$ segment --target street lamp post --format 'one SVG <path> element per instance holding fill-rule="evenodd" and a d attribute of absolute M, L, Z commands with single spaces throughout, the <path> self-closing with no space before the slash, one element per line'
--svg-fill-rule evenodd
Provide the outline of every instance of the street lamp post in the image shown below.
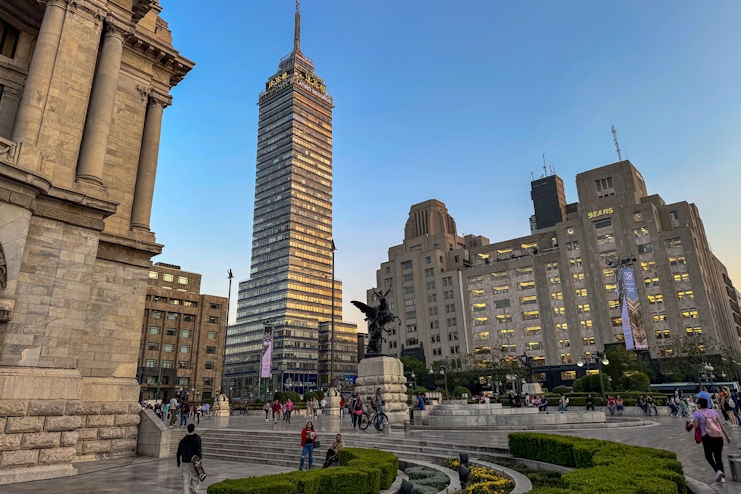
<path fill-rule="evenodd" d="M 330 373 L 328 383 L 330 386 L 334 377 L 334 353 L 335 331 L 335 251 L 337 250 L 333 238 L 331 241 L 332 265 L 331 296 L 331 321 L 330 350 Z"/>
<path fill-rule="evenodd" d="M 578 363 L 577 361 L 577 366 L 581 368 L 586 364 L 587 366 L 587 370 L 589 370 L 589 364 L 596 360 L 598 365 L 599 379 L 600 379 L 601 395 L 604 398 L 605 393 L 604 388 L 604 383 L 602 373 L 602 365 L 609 365 L 609 361 L 605 355 L 601 352 L 594 352 L 591 356 L 585 359 L 583 355 L 580 357 Z"/>
<path fill-rule="evenodd" d="M 445 387 L 446 393 L 447 394 L 449 395 L 447 379 L 447 372 L 449 368 L 449 365 L 447 361 L 442 361 L 441 363 L 441 367 L 440 374 L 444 376 Z"/>

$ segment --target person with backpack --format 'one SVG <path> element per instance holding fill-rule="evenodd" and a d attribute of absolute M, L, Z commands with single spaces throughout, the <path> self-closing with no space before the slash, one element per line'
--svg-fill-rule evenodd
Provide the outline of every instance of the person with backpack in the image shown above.
<path fill-rule="evenodd" d="M 716 482 L 725 483 L 724 469 L 722 461 L 723 438 L 724 436 L 730 445 L 731 440 L 721 422 L 718 415 L 713 409 L 709 408 L 707 399 L 703 398 L 698 398 L 697 403 L 697 409 L 694 413 L 691 428 L 695 429 L 696 441 L 702 443 L 706 459 L 716 473 Z"/>
<path fill-rule="evenodd" d="M 194 456 L 202 459 L 202 454 L 201 439 L 199 435 L 194 433 L 195 425 L 191 423 L 187 427 L 188 434 L 180 441 L 176 455 L 177 466 L 181 469 L 183 488 L 183 493 L 192 494 L 197 494 L 200 486 L 200 480 L 197 472 L 192 460 Z"/>

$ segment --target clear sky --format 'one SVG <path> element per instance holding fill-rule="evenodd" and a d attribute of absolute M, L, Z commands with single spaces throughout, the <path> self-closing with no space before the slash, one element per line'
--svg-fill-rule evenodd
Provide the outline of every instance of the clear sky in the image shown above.
<path fill-rule="evenodd" d="M 311 58 L 334 99 L 334 234 L 337 247 L 337 278 L 344 281 L 344 320 L 363 322 L 350 300 L 363 300 L 389 247 L 401 243 L 410 205 L 432 198 L 444 201 L 462 233 L 481 234 L 496 242 L 529 233 L 528 220 L 533 211 L 529 195 L 530 172 L 542 173 L 542 152 L 564 180 L 568 202 L 576 201 L 575 174 L 617 160 L 609 120 L 616 125 L 622 151 L 644 175 L 650 194 L 659 193 L 667 203 L 685 201 L 697 203 L 713 249 L 741 287 L 738 228 L 741 168 L 741 2 L 636 1 L 632 2 L 526 1 L 302 0 L 302 51 Z M 232 268 L 237 281 L 249 278 L 254 192 L 258 94 L 293 44 L 293 0 L 160 0 L 177 49 L 197 65 L 173 91 L 174 103 L 165 113 L 152 222 L 158 241 L 165 244 L 164 254 L 154 259 L 203 273 L 203 292 L 227 296 L 226 270 Z M 232 292 L 232 313 L 238 296 L 236 283 Z"/>

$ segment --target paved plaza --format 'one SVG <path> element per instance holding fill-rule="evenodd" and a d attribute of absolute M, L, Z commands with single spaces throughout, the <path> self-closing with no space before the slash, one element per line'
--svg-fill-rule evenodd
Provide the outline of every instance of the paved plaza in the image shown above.
<path fill-rule="evenodd" d="M 3 486 L 2 492 L 10 494 L 52 490 L 56 492 L 93 493 L 143 492 L 174 493 L 181 492 L 179 472 L 173 458 L 159 460 L 150 458 L 138 457 L 89 462 L 76 463 L 79 473 L 74 477 Z M 729 480 L 725 485 L 713 483 L 714 477 L 704 458 L 702 447 L 694 442 L 693 435 L 684 431 L 684 419 L 652 416 L 652 425 L 637 427 L 603 428 L 586 428 L 551 431 L 555 433 L 602 439 L 637 445 L 667 449 L 675 452 L 682 463 L 686 475 L 709 485 L 718 492 L 741 494 L 741 483 L 731 482 L 727 459 L 728 453 L 737 454 L 741 443 L 741 428 L 728 428 L 733 442 L 724 448 L 725 464 Z M 276 426 L 273 421 L 265 422 L 264 413 L 251 411 L 250 415 L 205 419 L 198 425 L 197 433 L 212 429 L 224 428 L 249 430 L 292 431 L 296 432 L 296 456 L 300 455 L 299 434 L 308 419 L 302 414 L 294 416 L 290 425 L 282 421 Z M 223 479 L 284 472 L 289 468 L 270 465 L 270 460 L 267 456 L 265 463 L 259 465 L 206 459 L 207 480 L 202 484 L 201 492 L 205 493 L 207 486 Z M 426 439 L 487 446 L 507 447 L 507 431 L 431 431 L 412 430 L 412 439 Z M 367 437 L 369 447 L 373 446 L 373 437 L 378 433 L 370 429 L 366 432 L 353 431 L 347 416 L 342 420 L 320 416 L 314 422 L 320 438 L 329 441 L 336 432 L 353 437 Z M 403 439 L 403 432 L 393 431 L 390 435 Z"/>

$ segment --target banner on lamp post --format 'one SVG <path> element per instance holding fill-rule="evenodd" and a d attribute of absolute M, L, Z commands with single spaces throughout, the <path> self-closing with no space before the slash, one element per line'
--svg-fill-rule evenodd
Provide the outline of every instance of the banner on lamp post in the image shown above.
<path fill-rule="evenodd" d="M 261 364 L 261 378 L 271 378 L 272 356 L 273 337 L 272 333 L 273 327 L 266 325 L 264 329 L 263 342 L 263 354 Z"/>
<path fill-rule="evenodd" d="M 622 324 L 624 337 L 627 349 L 643 350 L 648 349 L 648 344 L 645 324 L 642 316 L 639 296 L 636 282 L 634 269 L 631 267 L 621 268 L 621 274 L 620 279 L 621 283 L 620 290 L 621 314 Z"/>

